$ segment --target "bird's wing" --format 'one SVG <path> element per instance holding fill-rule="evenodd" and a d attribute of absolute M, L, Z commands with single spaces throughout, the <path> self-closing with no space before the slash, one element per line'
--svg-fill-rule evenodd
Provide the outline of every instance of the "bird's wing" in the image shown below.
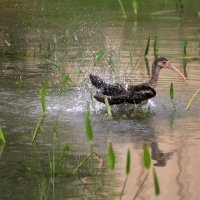
<path fill-rule="evenodd" d="M 89 77 L 91 82 L 95 87 L 99 89 L 107 85 L 99 76 L 90 74 Z"/>
<path fill-rule="evenodd" d="M 100 92 L 96 92 L 96 94 L 94 96 L 95 99 L 100 102 L 105 103 L 105 99 L 107 98 L 110 105 L 117 104 L 126 103 L 127 101 L 128 103 L 127 98 L 125 94 L 121 95 L 116 95 L 112 96 L 104 95 L 104 94 Z"/>
<path fill-rule="evenodd" d="M 128 87 L 129 95 L 128 102 L 131 103 L 139 104 L 143 101 L 145 101 L 155 96 L 156 96 L 156 92 L 154 88 L 149 85 L 149 83 L 142 83 L 144 84 L 135 85 L 131 85 Z"/>
<path fill-rule="evenodd" d="M 123 86 L 121 85 L 115 84 L 117 85 L 113 85 L 105 83 L 99 76 L 90 74 L 89 77 L 91 82 L 96 88 L 100 89 L 100 90 L 102 94 L 110 96 L 122 94 L 125 90 Z"/>
<path fill-rule="evenodd" d="M 142 90 L 142 87 L 141 89 L 134 92 L 134 90 L 132 93 L 128 92 L 116 95 L 105 95 L 101 92 L 97 92 L 94 97 L 97 101 L 105 103 L 105 98 L 107 98 L 110 105 L 116 104 L 127 103 L 135 104 L 139 104 L 155 96 L 156 94 L 156 92 L 154 88 L 145 85 Z"/>

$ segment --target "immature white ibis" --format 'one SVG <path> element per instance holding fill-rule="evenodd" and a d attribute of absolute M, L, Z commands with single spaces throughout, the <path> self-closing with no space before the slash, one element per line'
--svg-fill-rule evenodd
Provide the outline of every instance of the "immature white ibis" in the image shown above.
<path fill-rule="evenodd" d="M 99 76 L 90 74 L 89 77 L 91 81 L 91 82 L 95 87 L 99 89 L 94 96 L 95 99 L 100 102 L 105 103 L 105 98 L 107 98 L 110 105 L 117 104 L 127 103 L 134 104 L 140 104 L 145 102 L 149 99 L 155 96 L 156 96 L 156 90 L 155 90 L 158 79 L 159 73 L 162 68 L 166 68 L 170 69 L 178 74 L 185 82 L 187 85 L 187 82 L 184 76 L 178 69 L 171 65 L 167 59 L 162 57 L 155 59 L 152 65 L 152 72 L 150 80 L 144 83 L 136 85 L 132 85 L 128 84 L 129 85 L 121 84 L 115 84 L 113 85 L 105 83 Z"/>

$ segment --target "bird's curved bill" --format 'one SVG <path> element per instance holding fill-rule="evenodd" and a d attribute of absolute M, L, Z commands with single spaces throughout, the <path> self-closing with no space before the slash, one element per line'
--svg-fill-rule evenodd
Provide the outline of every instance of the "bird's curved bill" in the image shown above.
<path fill-rule="evenodd" d="M 167 66 L 169 69 L 177 73 L 183 80 L 186 84 L 187 85 L 188 85 L 187 81 L 183 74 L 175 67 L 171 65 Z"/>

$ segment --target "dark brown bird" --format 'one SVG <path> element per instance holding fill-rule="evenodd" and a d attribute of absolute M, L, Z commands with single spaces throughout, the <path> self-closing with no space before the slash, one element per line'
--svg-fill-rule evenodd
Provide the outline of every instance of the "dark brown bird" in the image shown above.
<path fill-rule="evenodd" d="M 158 80 L 159 73 L 162 68 L 166 68 L 170 69 L 178 74 L 186 83 L 187 85 L 187 82 L 184 76 L 178 69 L 171 65 L 167 59 L 162 57 L 155 59 L 152 65 L 152 74 L 150 80 L 144 83 L 136 85 L 131 85 L 117 84 L 113 85 L 105 83 L 99 76 L 94 75 L 90 74 L 89 77 L 91 81 L 91 82 L 95 87 L 99 89 L 94 96 L 95 99 L 100 102 L 105 103 L 105 98 L 107 98 L 110 105 L 117 104 L 125 103 L 136 104 L 140 104 L 145 102 L 149 99 L 155 96 L 156 96 L 156 92 L 155 88 Z"/>

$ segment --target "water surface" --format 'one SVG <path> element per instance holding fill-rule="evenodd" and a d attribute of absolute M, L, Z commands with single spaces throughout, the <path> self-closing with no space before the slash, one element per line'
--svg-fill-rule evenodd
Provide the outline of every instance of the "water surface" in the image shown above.
<path fill-rule="evenodd" d="M 0 146 L 0 199 L 92 199 L 96 198 L 94 191 L 97 186 L 99 199 L 108 199 L 112 189 L 112 173 L 108 170 L 106 162 L 108 144 L 112 142 L 116 157 L 115 182 L 114 188 L 115 198 L 118 199 L 125 177 L 126 150 L 130 147 L 132 162 L 131 173 L 128 180 L 123 199 L 132 199 L 140 183 L 145 175 L 142 159 L 143 147 L 147 145 L 151 153 L 152 165 L 156 170 L 159 179 L 161 191 L 160 199 L 198 199 L 198 188 L 200 183 L 199 170 L 200 161 L 199 157 L 200 103 L 198 95 L 188 111 L 184 111 L 188 101 L 200 85 L 199 44 L 200 33 L 198 32 L 199 24 L 198 11 L 199 1 L 195 0 L 186 3 L 182 14 L 176 12 L 174 1 L 138 2 L 138 17 L 133 14 L 130 1 L 123 2 L 129 18 L 124 19 L 117 1 L 51 1 L 32 1 L 34 2 L 8 0 L 0 2 L 0 121 L 0 125 L 5 135 L 7 143 Z M 94 134 L 94 149 L 104 160 L 95 179 L 91 176 L 91 162 L 87 163 L 79 172 L 79 177 L 73 176 L 70 172 L 89 154 L 90 148 L 85 135 L 85 114 L 88 100 L 90 102 L 90 92 L 95 92 L 88 79 L 88 73 L 98 74 L 109 82 L 127 82 L 135 84 L 149 79 L 149 72 L 143 56 L 149 34 L 151 37 L 151 46 L 147 57 L 151 67 L 154 58 L 153 51 L 153 42 L 156 35 L 158 46 L 158 55 L 167 58 L 184 73 L 188 80 L 188 87 L 172 72 L 168 70 L 161 71 L 157 88 L 157 96 L 148 103 L 149 110 L 146 115 L 140 110 L 134 111 L 130 106 L 112 107 L 115 119 L 100 119 L 91 107 Z M 67 166 L 68 172 L 63 176 L 56 176 L 54 179 L 50 178 L 49 159 L 54 143 L 53 129 L 57 118 L 59 134 L 59 145 L 61 150 L 67 143 L 70 147 Z M 33 132 L 41 112 L 41 107 L 39 90 L 47 78 L 50 86 L 47 92 L 47 111 L 42 130 L 37 137 L 35 147 L 31 143 Z M 59 72 L 52 66 L 47 63 L 46 58 L 64 67 L 65 73 L 69 73 L 71 78 L 75 81 L 81 66 L 81 74 L 78 78 L 78 86 L 61 93 L 59 85 Z M 154 199 L 153 177 L 149 176 L 143 190 L 137 199 Z M 106 52 L 99 63 L 94 67 L 94 56 L 101 48 L 106 48 Z M 169 96 L 170 82 L 174 82 L 176 111 L 174 109 Z M 188 40 L 187 56 L 196 59 L 183 60 L 183 46 L 185 40 Z M 106 114 L 104 105 L 96 102 L 97 110 L 102 115 Z M 166 13 L 155 13 L 159 11 L 169 11 Z"/>

